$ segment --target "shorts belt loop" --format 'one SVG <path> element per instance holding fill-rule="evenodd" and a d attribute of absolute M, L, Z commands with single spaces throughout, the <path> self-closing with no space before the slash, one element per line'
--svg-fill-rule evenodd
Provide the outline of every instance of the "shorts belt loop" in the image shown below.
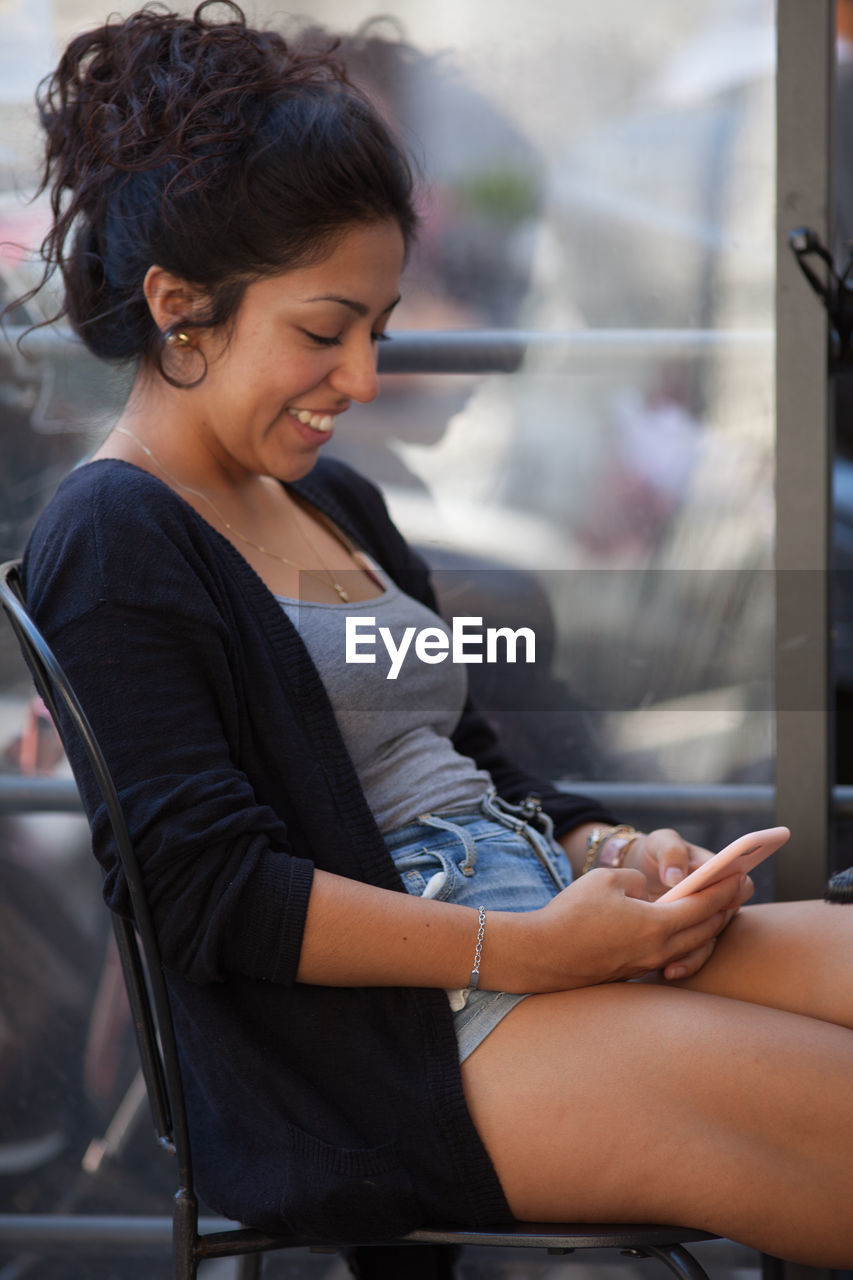
<path fill-rule="evenodd" d="M 562 889 L 569 883 L 561 873 L 554 860 L 555 846 L 552 821 L 533 797 L 521 805 L 511 803 L 498 796 L 494 788 L 490 788 L 481 799 L 481 807 L 484 814 L 493 820 L 525 836 L 558 889 Z"/>
<path fill-rule="evenodd" d="M 480 801 L 481 808 L 484 815 L 512 829 L 521 830 L 525 823 L 520 807 L 504 800 L 497 795 L 495 787 L 490 787 Z"/>
<path fill-rule="evenodd" d="M 530 796 L 521 804 L 514 804 L 498 796 L 495 787 L 490 787 L 481 799 L 481 806 L 484 814 L 498 821 L 507 820 L 519 830 L 524 826 L 532 827 L 542 833 L 549 842 L 553 840 L 553 820 L 544 810 L 536 797 Z"/>
<path fill-rule="evenodd" d="M 474 875 L 477 856 L 475 844 L 465 827 L 461 825 L 432 814 L 424 814 L 418 816 L 418 821 L 427 825 L 450 832 L 459 838 L 465 850 L 465 857 L 459 869 L 463 875 L 470 876 Z"/>

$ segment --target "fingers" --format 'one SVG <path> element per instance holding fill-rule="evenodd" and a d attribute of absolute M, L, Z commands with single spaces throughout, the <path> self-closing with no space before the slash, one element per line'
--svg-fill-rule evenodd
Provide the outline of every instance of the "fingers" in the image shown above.
<path fill-rule="evenodd" d="M 672 939 L 684 948 L 684 952 L 668 963 L 663 969 L 663 976 L 670 981 L 691 976 L 700 970 L 712 955 L 718 936 L 737 912 L 742 902 L 747 900 L 754 888 L 748 876 L 732 875 L 710 888 L 680 901 L 687 902 L 699 897 L 706 898 L 706 906 L 718 908 L 703 920 L 686 928 Z M 673 904 L 660 904 L 666 907 Z"/>
<path fill-rule="evenodd" d="M 678 832 L 672 829 L 657 829 L 643 838 L 646 853 L 652 858 L 657 867 L 658 878 L 664 889 L 671 888 L 685 878 L 687 874 L 711 856 L 710 852 L 687 842 Z"/>
<path fill-rule="evenodd" d="M 657 861 L 660 881 L 665 888 L 670 888 L 682 881 L 690 870 L 690 848 L 679 836 L 678 843 L 668 843 L 662 852 L 658 854 Z"/>
<path fill-rule="evenodd" d="M 734 873 L 705 888 L 674 901 L 658 903 L 662 909 L 669 911 L 674 907 L 683 909 L 672 913 L 676 928 L 689 928 L 717 912 L 740 906 L 743 876 L 738 873 Z"/>
<path fill-rule="evenodd" d="M 742 876 L 742 883 L 739 898 L 739 905 L 742 905 L 749 901 L 755 892 L 755 886 L 750 876 Z"/>
<path fill-rule="evenodd" d="M 648 882 L 646 876 L 638 870 L 629 868 L 623 868 L 612 871 L 605 869 L 597 869 L 591 874 L 614 877 L 614 881 L 627 897 L 648 901 L 649 897 Z"/>
<path fill-rule="evenodd" d="M 716 943 L 716 936 L 702 947 L 696 949 L 665 967 L 662 974 L 666 980 L 674 981 L 692 976 L 700 970 L 713 954 Z"/>

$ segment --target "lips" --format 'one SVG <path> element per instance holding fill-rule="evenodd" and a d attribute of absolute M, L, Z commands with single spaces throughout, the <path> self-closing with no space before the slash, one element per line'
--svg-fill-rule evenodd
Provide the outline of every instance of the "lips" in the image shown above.
<path fill-rule="evenodd" d="M 316 413 L 303 409 L 290 409 L 289 411 L 299 422 L 317 432 L 323 434 L 330 432 L 335 424 L 333 415 Z"/>

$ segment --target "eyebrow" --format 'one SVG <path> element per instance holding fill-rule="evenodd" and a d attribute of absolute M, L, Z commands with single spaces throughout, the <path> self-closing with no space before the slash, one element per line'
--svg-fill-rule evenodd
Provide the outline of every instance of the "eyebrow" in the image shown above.
<path fill-rule="evenodd" d="M 366 317 L 369 313 L 369 308 L 363 303 L 337 295 L 324 295 L 303 300 L 307 303 L 332 302 L 345 306 L 361 317 Z M 400 294 L 381 312 L 380 316 L 386 315 L 392 311 L 402 299 Z"/>

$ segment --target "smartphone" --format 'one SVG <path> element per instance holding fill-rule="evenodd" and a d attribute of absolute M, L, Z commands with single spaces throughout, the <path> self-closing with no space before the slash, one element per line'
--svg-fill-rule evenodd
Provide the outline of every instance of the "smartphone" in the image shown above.
<path fill-rule="evenodd" d="M 748 833 L 738 838 L 704 863 L 657 899 L 658 903 L 680 899 L 713 884 L 729 875 L 738 874 L 747 874 L 762 861 L 781 847 L 790 837 L 790 829 L 781 826 Z"/>

